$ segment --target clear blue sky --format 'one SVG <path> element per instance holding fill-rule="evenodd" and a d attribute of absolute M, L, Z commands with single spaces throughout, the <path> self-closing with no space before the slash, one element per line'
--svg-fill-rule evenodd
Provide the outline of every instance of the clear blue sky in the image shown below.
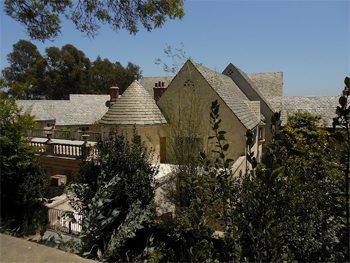
<path fill-rule="evenodd" d="M 246 72 L 282 71 L 284 75 L 284 95 L 292 96 L 305 95 L 310 96 L 339 95 L 343 87 L 343 80 L 346 75 L 350 75 L 350 1 L 325 0 L 321 1 L 277 1 L 195 1 L 186 1 L 185 8 L 185 17 L 181 20 L 167 21 L 162 28 L 149 32 L 142 30 L 135 36 L 123 31 L 116 33 L 107 26 L 101 28 L 99 35 L 92 39 L 83 36 L 79 31 L 75 30 L 70 22 L 65 21 L 63 25 L 62 34 L 53 42 L 48 41 L 44 43 L 33 41 L 43 55 L 47 46 L 56 46 L 60 47 L 68 43 L 72 44 L 81 50 L 92 60 L 99 56 L 106 58 L 113 62 L 118 61 L 125 65 L 129 61 L 139 65 L 143 72 L 143 76 L 155 76 L 166 75 L 160 66 L 154 64 L 156 58 L 166 59 L 163 50 L 167 44 L 178 48 L 182 42 L 188 56 L 210 68 L 221 71 L 231 62 Z M 22 26 L 9 18 L 4 13 L 1 1 L 1 69 L 7 66 L 6 55 L 12 51 L 12 45 L 20 39 L 29 39 L 26 35 Z"/>

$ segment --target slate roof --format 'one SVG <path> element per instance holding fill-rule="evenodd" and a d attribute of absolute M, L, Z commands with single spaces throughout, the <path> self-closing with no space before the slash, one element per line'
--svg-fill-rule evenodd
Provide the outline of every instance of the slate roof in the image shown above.
<path fill-rule="evenodd" d="M 278 97 L 270 98 L 270 103 L 274 105 L 274 107 L 277 111 L 281 111 L 282 125 L 285 125 L 287 122 L 288 115 L 300 111 L 304 111 L 321 116 L 327 128 L 328 127 L 332 127 L 332 122 L 334 117 L 336 116 L 335 111 L 338 104 L 339 96 L 331 96 L 309 97 L 287 96 L 282 97 Z"/>
<path fill-rule="evenodd" d="M 156 104 L 153 98 L 139 82 L 136 79 L 125 91 L 120 99 L 113 103 L 109 109 L 99 122 L 99 123 L 103 124 L 118 125 L 152 125 L 165 124 L 166 121 L 160 110 Z"/>
<path fill-rule="evenodd" d="M 17 100 L 16 103 L 23 113 L 24 112 L 34 115 L 35 119 L 39 121 L 50 120 L 55 120 L 56 125 L 68 126 L 75 125 L 90 125 L 96 123 L 107 111 L 106 103 L 109 99 L 109 95 L 89 95 L 71 94 L 69 100 Z"/>
<path fill-rule="evenodd" d="M 255 84 L 252 79 L 249 78 L 248 74 L 243 71 L 231 63 L 230 64 L 230 65 L 238 70 L 238 71 L 244 79 L 249 85 L 256 93 L 259 97 L 261 101 L 263 101 L 272 112 L 276 111 L 273 107 L 269 102 L 268 100 L 263 94 L 260 90 Z"/>
<path fill-rule="evenodd" d="M 143 77 L 140 81 L 141 85 L 145 88 L 152 97 L 154 96 L 153 89 L 155 85 L 156 82 L 160 81 L 164 82 L 166 88 L 169 85 L 173 78 L 172 76 L 164 77 L 166 76 L 161 76 L 159 77 Z"/>
<path fill-rule="evenodd" d="M 238 118 L 244 126 L 248 129 L 252 129 L 259 124 L 259 117 L 255 115 L 255 114 L 245 102 L 249 100 L 241 90 L 237 86 L 230 77 L 210 69 L 202 65 L 192 61 L 190 61 L 206 80 L 211 87 L 216 91 L 219 96 L 227 105 Z"/>
<path fill-rule="evenodd" d="M 252 82 L 262 95 L 266 98 L 278 96 L 282 96 L 283 94 L 283 73 L 281 72 L 268 72 L 264 73 L 247 73 L 245 74 L 249 77 Z"/>
<path fill-rule="evenodd" d="M 49 113 L 51 112 L 43 107 L 45 106 L 40 103 L 31 103 L 27 108 L 25 111 L 25 113 L 35 117 L 35 120 L 40 121 L 52 121 L 56 119 L 51 113 Z"/>

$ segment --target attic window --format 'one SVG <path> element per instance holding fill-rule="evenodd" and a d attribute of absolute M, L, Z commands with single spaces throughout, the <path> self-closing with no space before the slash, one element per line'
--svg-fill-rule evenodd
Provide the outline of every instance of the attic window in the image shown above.
<path fill-rule="evenodd" d="M 233 70 L 231 69 L 230 69 L 227 71 L 228 75 L 232 75 L 233 74 Z"/>
<path fill-rule="evenodd" d="M 190 80 L 186 80 L 184 83 L 184 87 L 194 88 L 192 87 L 194 87 L 194 83 Z"/>

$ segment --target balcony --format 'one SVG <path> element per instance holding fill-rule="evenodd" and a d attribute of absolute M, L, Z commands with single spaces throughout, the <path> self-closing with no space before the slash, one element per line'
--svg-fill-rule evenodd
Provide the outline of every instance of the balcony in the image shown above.
<path fill-rule="evenodd" d="M 89 135 L 89 140 L 95 142 L 101 139 L 101 133 L 97 132 L 93 132 L 85 131 L 84 132 L 80 131 L 70 131 L 54 129 L 50 130 L 42 129 L 29 129 L 31 130 L 27 130 L 26 135 L 29 138 L 46 138 L 48 133 L 51 133 L 51 137 L 52 139 L 73 140 L 82 140 L 82 136 L 85 135 Z"/>
<path fill-rule="evenodd" d="M 69 158 L 81 160 L 88 160 L 98 155 L 96 147 L 95 149 L 96 142 L 91 141 L 87 141 L 88 135 L 84 133 L 83 138 L 85 140 L 73 140 L 55 139 L 51 138 L 51 133 L 47 133 L 47 138 L 33 137 L 35 138 L 29 138 L 29 144 L 34 148 L 36 155 L 43 155 L 59 157 Z"/>

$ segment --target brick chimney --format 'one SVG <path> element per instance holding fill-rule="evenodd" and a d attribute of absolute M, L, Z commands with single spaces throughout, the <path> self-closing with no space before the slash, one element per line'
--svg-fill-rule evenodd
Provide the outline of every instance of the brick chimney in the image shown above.
<path fill-rule="evenodd" d="M 113 87 L 110 87 L 110 103 L 113 103 L 117 101 L 119 96 L 119 87 L 117 86 Z"/>
<path fill-rule="evenodd" d="M 154 100 L 157 102 L 165 91 L 166 91 L 167 87 L 166 89 L 165 84 L 163 81 L 158 81 L 157 83 L 156 81 L 154 88 L 153 87 L 154 95 Z"/>

